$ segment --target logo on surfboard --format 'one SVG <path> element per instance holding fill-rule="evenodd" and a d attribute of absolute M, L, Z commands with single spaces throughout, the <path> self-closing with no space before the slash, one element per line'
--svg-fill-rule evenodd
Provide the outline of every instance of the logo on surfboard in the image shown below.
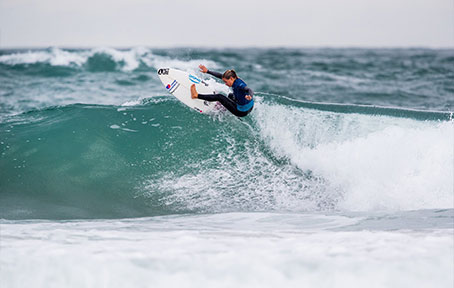
<path fill-rule="evenodd" d="M 158 75 L 168 75 L 169 73 L 169 68 L 162 68 L 158 70 Z"/>
<path fill-rule="evenodd" d="M 175 79 L 171 84 L 167 84 L 166 87 L 166 89 L 168 89 L 170 93 L 173 93 L 180 85 Z"/>
<path fill-rule="evenodd" d="M 189 80 L 194 83 L 197 84 L 201 83 L 201 80 L 195 76 L 193 75 L 189 75 Z"/>

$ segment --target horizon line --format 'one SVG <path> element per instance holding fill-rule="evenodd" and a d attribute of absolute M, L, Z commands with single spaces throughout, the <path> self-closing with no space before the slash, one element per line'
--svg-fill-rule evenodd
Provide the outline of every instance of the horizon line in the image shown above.
<path fill-rule="evenodd" d="M 151 45 L 28 45 L 8 45 L 4 46 L 0 45 L 0 50 L 4 50 L 11 49 L 9 50 L 40 49 L 58 48 L 61 49 L 87 49 L 102 48 L 125 49 L 137 48 L 160 49 L 208 49 L 212 50 L 219 49 L 372 49 L 370 50 L 379 49 L 385 50 L 402 49 L 414 49 L 437 50 L 454 50 L 454 46 L 441 46 L 419 45 L 410 45 L 406 46 L 402 45 L 330 45 L 255 45 L 233 46 L 225 45 L 227 46 L 217 46 L 215 45 L 211 46 L 189 45 L 171 45 L 173 46 L 159 45 L 155 46 Z"/>

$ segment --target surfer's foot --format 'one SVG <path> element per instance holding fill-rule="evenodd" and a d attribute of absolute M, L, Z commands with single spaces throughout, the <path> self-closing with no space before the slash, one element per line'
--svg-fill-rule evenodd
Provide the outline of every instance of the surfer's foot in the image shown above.
<path fill-rule="evenodd" d="M 193 85 L 192 83 L 191 88 L 191 95 L 192 99 L 194 99 L 198 98 L 198 94 L 194 83 Z"/>

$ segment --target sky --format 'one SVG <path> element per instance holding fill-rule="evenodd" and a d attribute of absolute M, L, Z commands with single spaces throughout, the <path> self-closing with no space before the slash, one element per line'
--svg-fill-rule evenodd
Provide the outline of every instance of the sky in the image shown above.
<path fill-rule="evenodd" d="M 454 0 L 302 0 L 298 1 L 286 0 L 271 1 L 267 0 L 228 0 L 224 1 L 206 0 L 50 0 L 0 0 L 0 48 L 17 47 L 94 47 L 99 46 L 122 47 L 142 46 L 155 47 L 179 47 L 183 46 L 206 47 L 278 47 L 282 46 L 295 47 L 411 47 L 454 48 Z"/>

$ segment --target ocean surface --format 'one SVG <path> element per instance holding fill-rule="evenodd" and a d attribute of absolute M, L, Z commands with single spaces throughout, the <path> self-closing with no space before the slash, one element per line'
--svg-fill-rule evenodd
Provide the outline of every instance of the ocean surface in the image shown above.
<path fill-rule="evenodd" d="M 452 287 L 454 281 L 454 50 L 420 49 L 205 49 L 192 48 L 154 49 L 143 47 L 120 49 L 98 47 L 90 49 L 66 49 L 60 48 L 0 50 L 0 287 Z M 219 72 L 233 68 L 255 92 L 255 107 L 251 114 L 241 120 L 224 111 L 205 116 L 184 106 L 166 91 L 156 75 L 157 68 L 170 67 L 185 70 L 211 82 L 220 93 L 228 93 L 228 87 L 197 70 L 199 63 Z"/>

